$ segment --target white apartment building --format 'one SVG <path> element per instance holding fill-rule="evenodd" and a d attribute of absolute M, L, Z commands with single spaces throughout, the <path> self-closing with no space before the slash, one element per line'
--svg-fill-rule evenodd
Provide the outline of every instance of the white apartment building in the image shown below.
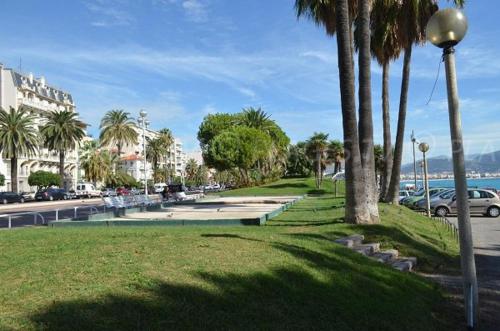
<path fill-rule="evenodd" d="M 46 112 L 67 110 L 75 111 L 76 107 L 71 94 L 57 88 L 47 85 L 46 81 L 44 77 L 34 78 L 33 74 L 23 74 L 0 64 L 0 107 L 6 110 L 11 108 L 18 109 L 21 107 L 25 107 L 29 109 L 31 113 L 37 115 L 36 125 L 42 124 L 43 119 L 42 115 Z M 33 189 L 28 184 L 28 177 L 30 173 L 38 170 L 42 170 L 57 173 L 59 172 L 59 159 L 58 154 L 54 152 L 50 152 L 46 149 L 40 147 L 39 152 L 35 157 L 20 157 L 18 161 L 18 185 L 19 191 L 32 191 Z M 77 162 L 77 150 L 67 152 L 65 163 L 65 185 L 69 188 L 76 186 Z M 4 187 L 0 187 L 0 191 L 7 191 L 11 190 L 12 184 L 12 180 L 10 176 L 10 159 L 4 159 L 2 154 L 0 157 L 0 173 L 4 175 L 6 179 Z"/>
<path fill-rule="evenodd" d="M 146 169 L 144 169 L 144 163 L 143 134 L 143 129 L 137 126 L 136 130 L 138 134 L 138 143 L 135 145 L 127 145 L 123 147 L 123 155 L 121 158 L 121 169 L 133 177 L 138 181 L 144 183 L 145 174 L 148 181 L 153 179 L 153 169 L 152 165 L 148 160 L 146 163 Z M 174 170 L 175 176 L 183 177 L 184 173 L 186 158 L 180 138 L 174 138 L 174 142 L 167 154 L 167 158 L 161 158 L 159 161 L 160 170 L 166 166 Z M 144 132 L 147 139 L 154 139 L 159 136 L 159 132 L 147 128 Z"/>

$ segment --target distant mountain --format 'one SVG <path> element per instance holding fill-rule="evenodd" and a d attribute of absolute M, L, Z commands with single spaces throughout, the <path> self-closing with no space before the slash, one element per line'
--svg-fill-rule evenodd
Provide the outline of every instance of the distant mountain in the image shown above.
<path fill-rule="evenodd" d="M 484 154 L 475 154 L 466 156 L 465 159 L 466 168 L 467 172 L 473 171 L 481 173 L 490 172 L 500 172 L 500 151 Z M 436 173 L 453 172 L 452 160 L 451 157 L 443 156 L 439 156 L 428 159 L 428 169 L 429 173 Z M 413 163 L 402 165 L 402 174 L 409 174 L 413 173 Z M 417 160 L 417 165 L 418 167 L 421 160 Z M 416 169 L 420 172 L 420 168 Z"/>

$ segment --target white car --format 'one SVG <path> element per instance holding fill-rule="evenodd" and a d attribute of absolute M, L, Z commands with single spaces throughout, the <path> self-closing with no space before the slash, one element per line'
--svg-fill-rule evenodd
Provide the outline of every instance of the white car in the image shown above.
<path fill-rule="evenodd" d="M 96 189 L 94 185 L 90 183 L 81 183 L 76 185 L 76 196 L 80 198 L 85 197 L 90 198 L 95 197 L 99 197 L 103 196 L 101 191 Z"/>

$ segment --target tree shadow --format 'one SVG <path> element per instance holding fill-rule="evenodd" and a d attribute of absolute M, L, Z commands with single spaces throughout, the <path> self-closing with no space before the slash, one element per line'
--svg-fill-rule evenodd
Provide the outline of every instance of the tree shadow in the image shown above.
<path fill-rule="evenodd" d="M 305 188 L 309 187 L 307 184 L 303 183 L 285 183 L 281 184 L 275 184 L 266 186 L 264 187 L 274 189 L 291 188 Z"/>
<path fill-rule="evenodd" d="M 263 240 L 256 239 L 252 238 L 248 238 L 240 236 L 241 235 L 230 234 L 224 233 L 226 234 L 201 234 L 201 237 L 214 238 L 224 238 L 239 239 L 258 242 L 263 242 Z"/>
<path fill-rule="evenodd" d="M 149 285 L 131 283 L 135 289 L 134 294 L 114 293 L 99 298 L 58 301 L 34 313 L 30 317 L 37 329 L 52 330 L 141 330 L 218 329 L 254 330 L 258 329 L 293 330 L 317 329 L 342 330 L 455 330 L 455 319 L 443 318 L 450 312 L 442 310 L 447 300 L 426 281 L 414 275 L 399 273 L 375 262 L 357 264 L 359 258 L 353 253 L 340 247 L 334 252 L 320 252 L 295 245 L 276 242 L 272 244 L 275 249 L 305 262 L 308 267 L 293 266 L 277 267 L 251 274 L 226 273 L 220 274 L 201 272 L 194 273 L 195 283 L 168 282 L 160 280 L 150 280 Z"/>

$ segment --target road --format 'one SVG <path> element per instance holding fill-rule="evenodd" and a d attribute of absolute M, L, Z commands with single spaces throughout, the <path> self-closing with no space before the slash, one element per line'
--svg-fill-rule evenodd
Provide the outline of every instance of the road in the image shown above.
<path fill-rule="evenodd" d="M 500 330 L 500 217 L 495 218 L 481 217 L 471 217 L 471 222 L 473 234 L 476 266 L 480 291 L 480 300 L 482 325 L 481 330 Z M 453 223 L 457 225 L 457 218 L 449 218 Z"/>
<path fill-rule="evenodd" d="M 27 202 L 23 204 L 16 204 L 0 205 L 0 228 L 7 228 L 9 215 L 10 215 L 12 227 L 32 226 L 36 223 L 37 224 L 54 220 L 58 217 L 59 219 L 66 218 L 74 218 L 76 213 L 77 218 L 81 218 L 87 216 L 90 212 L 95 213 L 97 209 L 103 211 L 103 204 L 101 199 L 87 199 L 83 200 L 79 199 L 66 201 L 36 202 Z M 15 214 L 19 214 L 24 213 L 23 215 L 13 216 Z M 34 216 L 33 212 L 40 213 L 35 215 Z"/>

